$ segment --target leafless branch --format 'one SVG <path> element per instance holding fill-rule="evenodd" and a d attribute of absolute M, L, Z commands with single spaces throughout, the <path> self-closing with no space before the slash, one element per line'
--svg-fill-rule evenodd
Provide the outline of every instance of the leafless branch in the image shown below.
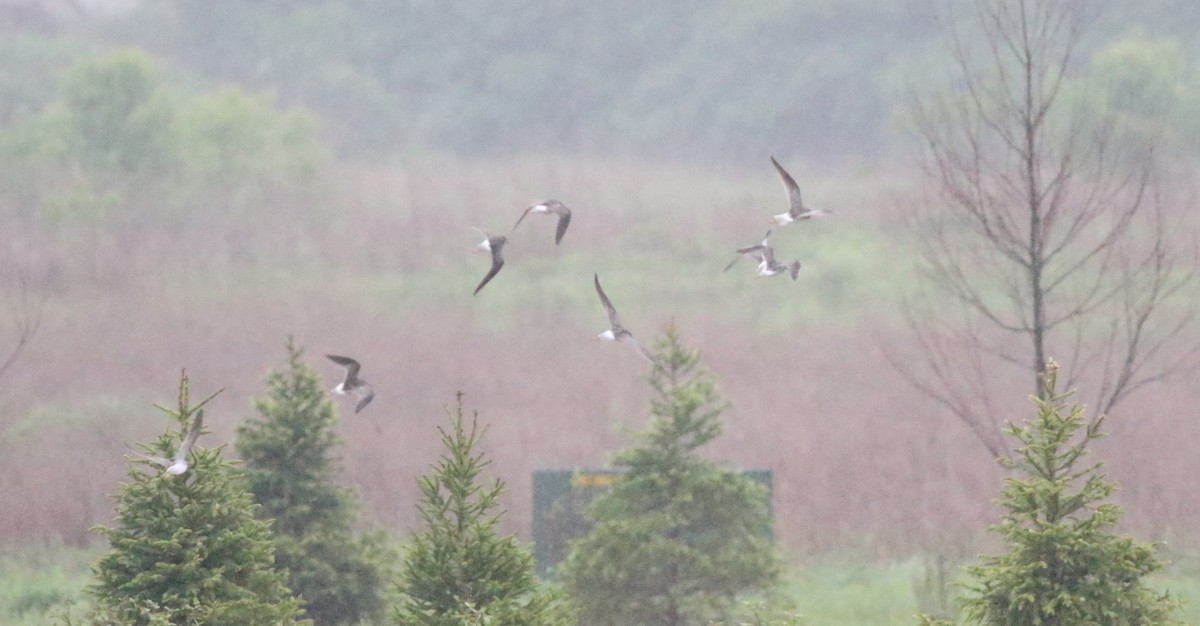
<path fill-rule="evenodd" d="M 35 294 L 32 282 L 24 271 L 17 271 L 17 285 L 15 297 L 10 300 L 13 304 L 12 319 L 15 332 L 15 342 L 4 359 L 0 364 L 0 377 L 1 379 L 16 362 L 36 334 L 40 326 L 45 299 L 44 295 Z"/>
<path fill-rule="evenodd" d="M 975 0 L 975 31 L 968 33 L 952 15 L 943 18 L 950 55 L 957 70 L 956 91 L 916 101 L 913 115 L 923 154 L 922 165 L 935 201 L 923 203 L 907 220 L 917 238 L 922 282 L 939 304 L 919 311 L 910 299 L 905 317 L 924 363 L 893 363 L 906 380 L 966 423 L 993 454 L 997 451 L 991 381 L 999 371 L 1031 373 L 1036 394 L 1043 392 L 1036 378 L 1052 353 L 1069 358 L 1067 380 L 1074 384 L 1084 372 L 1100 391 L 1097 407 L 1107 413 L 1133 392 L 1186 367 L 1200 355 L 1200 343 L 1183 336 L 1192 332 L 1193 309 L 1182 295 L 1195 276 L 1196 259 L 1180 255 L 1164 221 L 1156 191 L 1154 150 L 1125 140 L 1113 120 L 1085 118 L 1063 108 L 1063 88 L 1071 82 L 1075 53 L 1094 6 L 1078 0 Z"/>

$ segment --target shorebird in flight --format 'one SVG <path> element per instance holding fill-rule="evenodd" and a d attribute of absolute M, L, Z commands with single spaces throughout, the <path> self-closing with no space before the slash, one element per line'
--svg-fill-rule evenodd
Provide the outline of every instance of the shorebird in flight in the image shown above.
<path fill-rule="evenodd" d="M 785 272 L 789 272 L 793 280 L 796 280 L 801 264 L 799 260 L 794 260 L 788 264 L 784 264 L 777 261 L 774 257 L 773 249 L 769 246 L 764 246 L 756 277 L 769 277 L 781 274 Z"/>
<path fill-rule="evenodd" d="M 197 413 L 173 459 L 139 454 L 144 458 L 160 466 L 165 468 L 165 474 L 176 476 L 183 474 L 189 469 L 187 458 L 198 438 L 201 433 L 203 417 L 203 409 Z"/>
<path fill-rule="evenodd" d="M 514 225 L 513 232 L 524 218 L 531 213 L 538 214 L 553 214 L 558 216 L 555 238 L 556 245 L 560 243 L 571 221 L 571 210 L 558 200 L 552 199 L 538 204 L 532 205 L 525 210 Z"/>
<path fill-rule="evenodd" d="M 489 271 L 475 289 L 473 295 L 478 293 L 500 270 L 503 266 L 505 262 L 502 256 L 502 250 L 507 241 L 506 237 L 501 235 L 495 236 L 491 236 L 481 229 L 476 227 L 474 228 L 486 238 L 475 249 L 481 251 L 490 252 L 492 260 L 492 265 Z"/>
<path fill-rule="evenodd" d="M 796 221 L 831 214 L 830 210 L 806 208 L 803 204 L 799 188 L 792 176 L 780 165 L 772 155 L 771 161 L 776 169 L 786 189 L 789 200 L 789 210 L 785 213 L 773 216 L 772 222 L 781 226 L 790 224 Z"/>
<path fill-rule="evenodd" d="M 768 240 L 772 231 L 768 230 L 760 244 L 735 250 L 739 256 L 735 257 L 723 270 L 728 271 L 740 258 L 744 256 L 758 262 L 757 277 L 768 277 L 787 272 L 796 280 L 801 264 L 799 260 L 795 260 L 789 264 L 782 264 L 775 259 L 773 248 L 769 245 Z"/>
<path fill-rule="evenodd" d="M 758 264 L 762 264 L 764 257 L 764 252 L 771 249 L 767 242 L 773 230 L 769 229 L 765 234 L 760 244 L 742 248 L 736 250 L 737 256 L 725 267 L 723 271 L 727 271 L 733 267 L 742 256 L 752 259 Z"/>
<path fill-rule="evenodd" d="M 346 375 L 344 380 L 331 390 L 334 394 L 341 395 L 354 394 L 358 399 L 355 408 L 355 414 L 359 412 L 373 400 L 375 394 L 372 387 L 363 379 L 359 377 L 360 363 L 354 359 L 348 357 L 335 355 L 327 355 L 327 358 L 346 369 Z"/>
<path fill-rule="evenodd" d="M 594 338 L 595 340 L 626 342 L 636 349 L 642 356 L 652 363 L 655 361 L 649 353 L 633 336 L 631 332 L 624 328 L 618 317 L 617 312 L 601 287 L 597 274 L 594 274 L 594 285 L 600 300 L 607 312 L 610 323 L 610 328 L 599 334 Z"/>

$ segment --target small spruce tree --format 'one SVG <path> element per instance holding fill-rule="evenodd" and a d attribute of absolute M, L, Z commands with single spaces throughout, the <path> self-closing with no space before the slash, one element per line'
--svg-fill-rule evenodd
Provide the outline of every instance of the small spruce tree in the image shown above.
<path fill-rule="evenodd" d="M 615 464 L 629 469 L 609 492 L 597 498 L 588 510 L 595 523 L 589 534 L 573 543 L 568 556 L 560 568 L 563 579 L 578 607 L 581 625 L 678 626 L 728 618 L 739 594 L 761 590 L 776 581 L 781 562 L 767 535 L 770 521 L 764 488 L 738 472 L 698 456 L 698 449 L 718 436 L 722 428 L 721 413 L 725 409 L 710 373 L 697 369 L 699 354 L 683 346 L 674 327 L 668 327 L 665 337 L 657 341 L 650 383 L 654 392 L 651 423 L 636 445 L 617 454 Z"/>
<path fill-rule="evenodd" d="M 89 620 L 92 624 L 243 626 L 250 624 L 279 625 L 308 624 L 299 605 L 286 586 L 284 573 L 274 567 L 274 551 L 269 524 L 257 518 L 243 475 L 221 457 L 221 448 L 206 448 L 197 443 L 189 455 L 189 469 L 177 476 L 166 475 L 157 463 L 145 458 L 134 459 L 118 498 L 115 526 L 99 529 L 109 539 L 112 549 L 93 566 L 97 581 L 88 589 L 97 607 Z M 177 409 L 167 411 L 179 427 L 167 430 L 154 444 L 141 446 L 151 455 L 170 458 L 207 400 L 192 407 L 188 398 L 188 380 L 185 374 L 180 381 Z"/>
<path fill-rule="evenodd" d="M 301 597 L 308 615 L 317 626 L 354 624 L 366 619 L 377 622 L 384 614 L 383 590 L 388 578 L 383 560 L 390 554 L 381 535 L 357 535 L 352 530 L 357 505 L 350 490 L 333 484 L 339 468 L 332 452 L 341 442 L 331 429 L 338 423 L 333 405 L 323 390 L 317 373 L 301 361 L 302 351 L 288 337 L 286 366 L 267 375 L 267 396 L 256 401 L 256 408 L 261 417 L 239 425 L 236 447 L 244 461 L 250 489 L 260 507 L 260 517 L 274 520 L 276 563 L 288 570 L 288 586 Z"/>
<path fill-rule="evenodd" d="M 403 598 L 394 615 L 396 622 L 405 626 L 462 626 L 473 624 L 496 626 L 545 626 L 570 623 L 556 594 L 542 587 L 533 573 L 533 555 L 512 536 L 499 537 L 496 526 L 503 512 L 495 510 L 504 487 L 498 478 L 485 485 L 480 475 L 489 463 L 476 449 L 484 432 L 478 426 L 478 413 L 473 415 L 469 424 L 464 423 L 462 392 L 458 394 L 449 429 L 438 427 L 445 450 L 430 472 L 418 479 L 422 497 L 417 507 L 426 529 L 413 534 L 402 569 L 400 587 Z"/>
<path fill-rule="evenodd" d="M 1004 555 L 987 557 L 980 565 L 966 568 L 971 580 L 965 585 L 967 594 L 961 601 L 967 622 L 998 626 L 1050 624 L 1061 626 L 1147 626 L 1173 624 L 1177 601 L 1146 586 L 1141 579 L 1163 568 L 1153 546 L 1112 534 L 1122 510 L 1109 499 L 1116 487 L 1101 471 L 1101 463 L 1085 464 L 1083 459 L 1091 442 L 1101 437 L 1102 417 L 1085 423 L 1082 406 L 1066 407 L 1071 393 L 1059 394 L 1056 389 L 1057 365 L 1051 360 L 1043 376 L 1043 399 L 1034 396 L 1038 416 L 1019 427 L 1009 422 L 1005 431 L 1019 441 L 1014 455 L 999 461 L 1015 475 L 1006 478 L 1001 503 L 1006 512 L 1001 522 L 991 529 L 1006 540 L 1010 550 Z M 922 624 L 946 624 L 924 616 Z"/>

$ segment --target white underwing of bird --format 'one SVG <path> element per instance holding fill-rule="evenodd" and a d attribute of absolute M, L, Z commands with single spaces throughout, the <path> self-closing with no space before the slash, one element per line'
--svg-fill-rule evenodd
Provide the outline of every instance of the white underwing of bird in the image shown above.
<path fill-rule="evenodd" d="M 594 286 L 599 298 L 607 313 L 611 327 L 596 336 L 595 340 L 624 342 L 632 346 L 646 359 L 652 363 L 654 362 L 652 355 L 635 339 L 631 332 L 624 328 L 613 305 L 601 287 L 598 274 L 594 274 Z"/>
<path fill-rule="evenodd" d="M 800 220 L 829 215 L 833 211 L 822 209 L 811 209 L 804 206 L 799 188 L 792 176 L 780 165 L 772 155 L 771 160 L 781 179 L 787 192 L 789 203 L 789 211 L 773 216 L 772 221 L 775 225 L 784 226 Z"/>
<path fill-rule="evenodd" d="M 571 210 L 558 200 L 553 199 L 533 205 L 526 208 L 513 227 L 513 232 L 528 214 L 556 215 L 558 218 L 555 235 L 555 245 L 559 244 L 566 232 L 571 220 Z"/>
<path fill-rule="evenodd" d="M 355 414 L 359 412 L 373 400 L 375 393 L 373 389 L 366 381 L 358 376 L 361 366 L 357 360 L 348 357 L 336 355 L 326 355 L 328 359 L 345 368 L 346 372 L 344 380 L 332 389 L 331 392 L 338 395 L 345 395 L 352 394 L 358 399 L 355 407 Z"/>

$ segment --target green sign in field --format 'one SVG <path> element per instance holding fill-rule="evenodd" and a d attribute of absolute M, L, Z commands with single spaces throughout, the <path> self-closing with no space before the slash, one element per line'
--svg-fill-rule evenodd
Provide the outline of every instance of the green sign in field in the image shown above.
<path fill-rule="evenodd" d="M 538 575 L 546 576 L 550 569 L 565 558 L 569 541 L 587 534 L 592 524 L 584 512 L 595 497 L 611 488 L 614 483 L 620 480 L 625 470 L 576 468 L 537 470 L 533 472 L 533 502 L 532 531 Z M 771 470 L 744 470 L 742 474 L 766 487 L 767 507 L 771 512 L 772 474 Z M 763 530 L 770 536 L 771 531 L 769 527 Z"/>

